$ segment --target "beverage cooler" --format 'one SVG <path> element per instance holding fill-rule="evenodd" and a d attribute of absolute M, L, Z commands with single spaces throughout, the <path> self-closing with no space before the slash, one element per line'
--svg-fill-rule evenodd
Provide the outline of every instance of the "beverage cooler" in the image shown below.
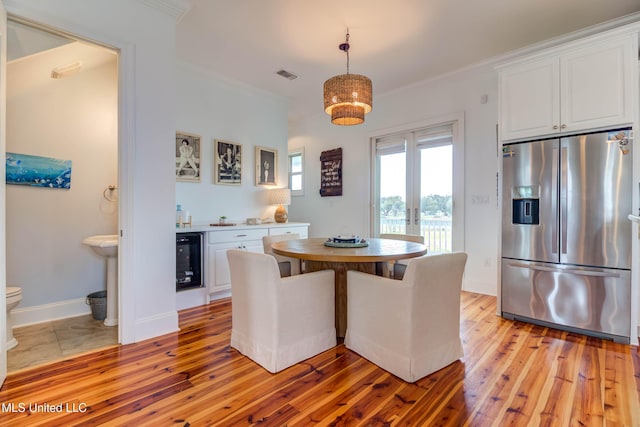
<path fill-rule="evenodd" d="M 202 272 L 203 256 L 202 245 L 203 237 L 202 233 L 176 233 L 176 291 L 203 287 L 203 276 Z"/>

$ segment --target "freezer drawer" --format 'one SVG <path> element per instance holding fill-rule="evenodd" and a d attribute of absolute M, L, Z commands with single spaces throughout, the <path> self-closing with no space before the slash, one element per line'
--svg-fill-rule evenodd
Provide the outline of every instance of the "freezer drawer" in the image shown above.
<path fill-rule="evenodd" d="M 502 315 L 513 315 L 541 321 L 568 328 L 595 332 L 597 336 L 610 336 L 617 341 L 626 336 L 627 343 L 630 331 L 630 271 L 580 267 L 502 259 Z"/>

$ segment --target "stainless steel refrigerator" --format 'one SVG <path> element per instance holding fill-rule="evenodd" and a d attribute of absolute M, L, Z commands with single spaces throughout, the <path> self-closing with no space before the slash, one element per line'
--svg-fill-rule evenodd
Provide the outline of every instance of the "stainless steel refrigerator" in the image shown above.
<path fill-rule="evenodd" d="M 627 217 L 632 211 L 632 143 L 629 128 L 560 138 L 503 145 L 502 287 L 501 310 L 504 317 L 516 319 L 628 343 L 630 334 L 631 256 L 631 224 Z"/>

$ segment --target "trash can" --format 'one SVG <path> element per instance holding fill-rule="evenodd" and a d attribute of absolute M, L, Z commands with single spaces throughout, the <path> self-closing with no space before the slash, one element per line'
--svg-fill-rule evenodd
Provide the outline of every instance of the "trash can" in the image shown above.
<path fill-rule="evenodd" d="M 92 313 L 93 318 L 96 320 L 104 320 L 106 317 L 106 299 L 107 291 L 99 291 L 89 294 L 86 299 L 86 303 L 90 306 Z"/>

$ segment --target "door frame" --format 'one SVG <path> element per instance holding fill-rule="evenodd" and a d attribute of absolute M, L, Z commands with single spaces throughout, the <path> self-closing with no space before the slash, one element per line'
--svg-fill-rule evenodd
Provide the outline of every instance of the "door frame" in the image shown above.
<path fill-rule="evenodd" d="M 452 251 L 463 251 L 465 247 L 465 151 L 464 111 L 430 117 L 420 121 L 408 123 L 378 130 L 369 134 L 370 160 L 370 208 L 369 212 L 370 218 L 370 236 L 378 235 L 379 224 L 376 219 L 375 210 L 377 206 L 376 195 L 378 191 L 375 175 L 377 172 L 376 161 L 375 140 L 388 135 L 405 133 L 420 129 L 451 123 L 453 127 L 453 168 L 452 185 L 453 189 L 452 200 L 452 218 L 453 224 Z M 407 187 L 407 192 L 411 191 Z"/>
<path fill-rule="evenodd" d="M 133 265 L 127 261 L 133 259 L 133 243 L 132 238 L 134 234 L 133 205 L 134 171 L 133 171 L 135 147 L 134 140 L 135 135 L 134 122 L 135 88 L 135 45 L 108 36 L 77 24 L 47 15 L 36 13 L 19 3 L 5 4 L 7 15 L 29 23 L 35 26 L 109 48 L 118 53 L 118 123 L 117 127 L 118 141 L 117 145 L 118 155 L 118 231 L 119 237 L 118 260 L 118 337 L 121 344 L 131 343 L 135 341 L 135 289 L 132 285 L 134 272 Z M 4 229 L 0 238 L 0 244 L 6 245 L 6 235 Z M 3 197 L 1 208 L 3 218 L 7 207 Z M 7 147 L 3 145 L 0 149 L 0 155 L 4 157 Z M 6 264 L 6 257 L 3 253 L 2 262 Z M 1 288 L 6 289 L 6 279 Z M 6 274 L 6 265 L 2 272 Z"/>
<path fill-rule="evenodd" d="M 7 49 L 7 12 L 3 0 L 0 0 L 0 155 L 5 159 L 6 147 L 6 97 Z M 5 201 L 6 185 L 1 185 L 0 192 L 1 205 L 0 214 L 0 291 L 6 296 L 6 203 Z M 6 323 L 7 319 L 6 312 L 6 298 L 0 298 L 0 386 L 3 385 L 7 375 L 7 348 Z M 6 164 L 3 160 L 0 167 L 0 173 L 2 176 L 3 184 L 6 182 Z"/>

